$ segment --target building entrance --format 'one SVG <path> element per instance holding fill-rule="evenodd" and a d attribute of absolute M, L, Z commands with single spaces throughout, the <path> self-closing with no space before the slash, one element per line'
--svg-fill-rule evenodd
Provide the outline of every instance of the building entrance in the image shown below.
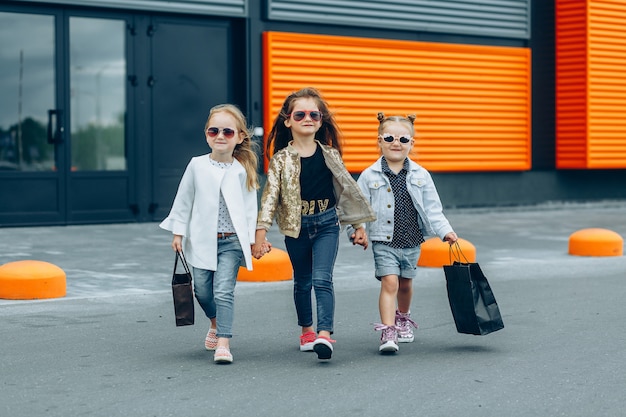
<path fill-rule="evenodd" d="M 204 121 L 211 106 L 223 102 L 236 102 L 232 87 L 231 23 L 227 21 L 196 20 L 168 16 L 46 8 L 0 6 L 0 117 L 0 226 L 97 223 L 158 220 L 164 216 L 173 198 L 178 181 L 190 156 L 208 151 L 203 134 Z"/>

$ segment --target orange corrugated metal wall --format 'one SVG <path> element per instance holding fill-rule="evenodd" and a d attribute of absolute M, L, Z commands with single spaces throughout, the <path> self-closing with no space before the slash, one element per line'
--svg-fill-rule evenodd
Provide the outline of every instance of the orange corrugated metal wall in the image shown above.
<path fill-rule="evenodd" d="M 431 171 L 523 171 L 531 168 L 530 71 L 530 51 L 526 48 L 462 45 L 274 32 L 265 32 L 264 37 L 264 124 L 267 133 L 287 94 L 306 86 L 320 88 L 329 103 L 345 136 L 344 160 L 350 172 L 359 173 L 379 156 L 376 141 L 378 123 L 375 115 L 382 110 L 386 115 L 415 113 L 417 135 L 413 158 Z"/>
<path fill-rule="evenodd" d="M 609 169 L 626 168 L 626 77 L 624 70 L 626 66 L 626 1 L 577 1 L 557 0 L 556 5 L 556 160 L 557 168 L 570 169 Z"/>
<path fill-rule="evenodd" d="M 556 134 L 557 168 L 581 168 L 586 166 L 587 133 L 587 109 L 586 66 L 587 59 L 586 40 L 586 10 L 583 2 L 561 2 L 557 0 L 556 7 L 556 28 L 557 32 L 555 48 L 556 58 Z"/>

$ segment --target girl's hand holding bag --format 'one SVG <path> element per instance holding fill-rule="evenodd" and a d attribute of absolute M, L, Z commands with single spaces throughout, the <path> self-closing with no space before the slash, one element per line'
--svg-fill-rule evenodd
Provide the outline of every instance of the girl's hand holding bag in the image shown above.
<path fill-rule="evenodd" d="M 447 284 L 448 297 L 455 324 L 459 333 L 479 335 L 485 335 L 503 328 L 504 326 L 499 308 L 489 284 L 478 263 L 470 263 L 461 252 L 460 244 L 456 243 L 454 248 L 450 246 L 450 259 L 454 253 L 456 260 L 449 265 L 443 266 Z M 461 262 L 461 256 L 465 258 L 465 262 Z"/>
<path fill-rule="evenodd" d="M 172 286 L 175 314 L 176 322 L 176 326 L 194 325 L 194 298 L 192 284 L 192 278 L 189 267 L 182 251 L 179 252 L 176 252 L 174 270 L 172 280 Z M 179 257 L 184 268 L 184 273 L 176 273 Z"/>

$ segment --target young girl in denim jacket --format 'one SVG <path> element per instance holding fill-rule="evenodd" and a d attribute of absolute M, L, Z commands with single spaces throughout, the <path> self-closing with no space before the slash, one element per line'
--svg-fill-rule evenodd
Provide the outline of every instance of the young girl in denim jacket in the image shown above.
<path fill-rule="evenodd" d="M 375 277 L 382 282 L 379 300 L 381 323 L 374 328 L 382 331 L 379 352 L 398 352 L 398 342 L 412 342 L 414 338 L 412 327 L 417 328 L 417 324 L 409 317 L 412 295 L 412 279 L 416 277 L 420 246 L 426 236 L 436 235 L 452 245 L 458 238 L 443 213 L 441 202 L 433 181 L 428 171 L 408 158 L 414 143 L 414 125 L 415 115 L 385 117 L 383 113 L 379 113 L 378 142 L 382 155 L 375 163 L 363 171 L 357 183 L 376 212 L 377 219 L 367 224 L 367 232 L 372 245 L 375 263 Z"/>
<path fill-rule="evenodd" d="M 280 231 L 285 237 L 285 243 L 294 271 L 294 299 L 298 322 L 301 327 L 300 351 L 315 351 L 320 359 L 330 359 L 333 352 L 334 310 L 335 299 L 332 279 L 341 223 L 351 224 L 354 231 L 352 235 L 353 243 L 367 248 L 368 242 L 362 223 L 375 220 L 374 213 L 354 180 L 342 162 L 339 130 L 327 104 L 316 89 L 306 88 L 290 94 L 284 102 L 269 134 L 267 145 L 268 155 L 272 155 L 267 175 L 267 181 L 263 192 L 257 225 L 256 243 L 253 249 L 253 256 L 258 257 L 265 253 L 262 245 L 275 216 Z M 312 288 L 315 292 L 317 319 L 317 332 L 314 328 L 311 295 Z"/>
<path fill-rule="evenodd" d="M 212 107 L 204 131 L 211 153 L 192 158 L 181 179 L 171 211 L 160 227 L 173 232 L 172 248 L 176 251 L 181 251 L 184 243 L 186 256 L 192 267 L 195 297 L 211 323 L 205 342 L 206 350 L 215 350 L 214 359 L 215 363 L 229 363 L 234 360 L 230 350 L 234 308 L 234 290 L 240 265 L 246 266 L 248 270 L 252 270 L 251 246 L 254 242 L 257 216 L 257 156 L 252 147 L 251 136 L 244 116 L 235 105 L 225 104 Z"/>

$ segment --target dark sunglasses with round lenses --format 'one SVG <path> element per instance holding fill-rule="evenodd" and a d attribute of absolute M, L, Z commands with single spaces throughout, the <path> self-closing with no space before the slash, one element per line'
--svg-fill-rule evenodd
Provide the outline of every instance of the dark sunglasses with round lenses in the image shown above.
<path fill-rule="evenodd" d="M 386 134 L 388 135 L 381 135 L 382 139 L 386 142 L 389 143 L 393 143 L 397 137 L 401 144 L 406 144 L 410 142 L 412 138 L 407 136 L 402 136 L 398 137 L 391 135 Z"/>
<path fill-rule="evenodd" d="M 322 118 L 322 113 L 319 111 L 296 111 L 286 115 L 289 117 L 293 117 L 293 119 L 297 122 L 299 122 L 303 120 L 307 115 L 308 114 L 311 118 L 313 121 L 317 122 L 321 120 Z"/>
<path fill-rule="evenodd" d="M 206 130 L 210 138 L 211 137 L 215 137 L 219 135 L 220 131 L 224 134 L 222 135 L 227 139 L 233 138 L 236 132 L 236 131 L 230 128 L 226 128 L 220 129 L 216 127 L 210 127 Z"/>

